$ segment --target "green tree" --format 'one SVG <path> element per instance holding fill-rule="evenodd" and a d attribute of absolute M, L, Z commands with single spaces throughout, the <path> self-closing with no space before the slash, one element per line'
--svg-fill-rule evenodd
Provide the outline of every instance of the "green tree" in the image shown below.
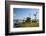
<path fill-rule="evenodd" d="M 29 17 L 27 17 L 25 22 L 30 22 L 31 20 L 31 18 Z"/>

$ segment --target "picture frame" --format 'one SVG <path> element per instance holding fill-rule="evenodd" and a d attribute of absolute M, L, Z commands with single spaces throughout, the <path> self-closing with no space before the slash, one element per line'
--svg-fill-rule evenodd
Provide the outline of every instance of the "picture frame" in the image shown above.
<path fill-rule="evenodd" d="M 38 33 L 45 33 L 45 3 L 42 3 L 42 2 L 22 2 L 22 1 L 21 2 L 20 1 L 5 1 L 5 33 L 6 35 L 19 35 L 19 34 L 38 34 Z M 13 16 L 14 16 L 14 13 L 13 13 L 13 8 L 16 10 L 16 8 L 20 8 L 16 12 L 19 10 L 20 11 L 24 8 L 26 11 L 28 10 L 26 10 L 27 8 L 33 8 L 36 9 L 39 8 L 40 11 L 39 11 L 40 13 L 39 14 L 40 14 L 40 20 L 39 20 L 41 23 L 39 23 L 39 25 L 41 27 L 37 28 L 36 26 L 35 28 L 27 27 L 27 28 L 24 28 L 22 27 L 21 29 L 20 27 L 16 28 L 17 26 L 15 26 L 15 30 L 13 26 L 13 23 L 14 23 L 13 20 L 14 17 Z M 35 10 L 37 12 L 37 10 Z M 20 10 L 21 7 L 21 10 Z M 21 14 L 22 15 L 22 13 Z M 10 21 L 12 21 L 10 22 Z M 25 9 L 26 8 L 26 9 Z M 24 11 L 24 10 L 23 10 Z M 11 12 L 12 12 L 12 13 Z M 18 17 L 19 18 L 19 17 Z M 12 18 L 12 19 L 11 19 Z M 41 26 L 42 25 L 42 26 Z"/>

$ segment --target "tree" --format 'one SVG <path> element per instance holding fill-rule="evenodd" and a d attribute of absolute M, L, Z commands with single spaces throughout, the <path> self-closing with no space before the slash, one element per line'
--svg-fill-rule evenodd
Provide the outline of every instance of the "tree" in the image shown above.
<path fill-rule="evenodd" d="M 31 18 L 29 17 L 27 17 L 25 22 L 30 22 L 31 20 Z"/>
<path fill-rule="evenodd" d="M 35 19 L 33 22 L 37 22 L 37 13 L 38 13 L 37 11 L 35 15 L 34 13 Z"/>
<path fill-rule="evenodd" d="M 35 22 L 37 18 L 37 13 L 38 13 L 37 11 L 35 15 L 34 13 L 35 18 Z"/>
<path fill-rule="evenodd" d="M 34 14 L 35 18 L 36 21 L 36 14 Z"/>

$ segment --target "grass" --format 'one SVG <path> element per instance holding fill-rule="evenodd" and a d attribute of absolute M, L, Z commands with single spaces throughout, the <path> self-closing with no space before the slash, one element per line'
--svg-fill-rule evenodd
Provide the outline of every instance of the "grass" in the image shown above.
<path fill-rule="evenodd" d="M 38 27 L 40 25 L 37 23 L 33 23 L 29 22 L 31 23 L 24 22 L 26 23 L 19 25 L 22 27 Z"/>
<path fill-rule="evenodd" d="M 35 22 L 36 23 L 32 22 L 22 22 L 17 25 L 19 26 L 16 26 L 16 27 L 20 26 L 18 27 L 39 27 L 39 23 Z"/>

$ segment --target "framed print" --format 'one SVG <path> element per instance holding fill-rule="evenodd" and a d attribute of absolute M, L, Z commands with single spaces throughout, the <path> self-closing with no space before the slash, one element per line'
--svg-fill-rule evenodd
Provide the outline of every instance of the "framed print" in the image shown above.
<path fill-rule="evenodd" d="M 36 2 L 26 2 L 14 1 L 6 1 L 5 4 L 5 26 L 6 24 L 5 29 L 6 29 L 5 32 L 6 30 L 6 35 L 10 35 L 23 34 L 32 34 L 41 33 L 45 33 L 45 4 L 44 3 Z"/>

